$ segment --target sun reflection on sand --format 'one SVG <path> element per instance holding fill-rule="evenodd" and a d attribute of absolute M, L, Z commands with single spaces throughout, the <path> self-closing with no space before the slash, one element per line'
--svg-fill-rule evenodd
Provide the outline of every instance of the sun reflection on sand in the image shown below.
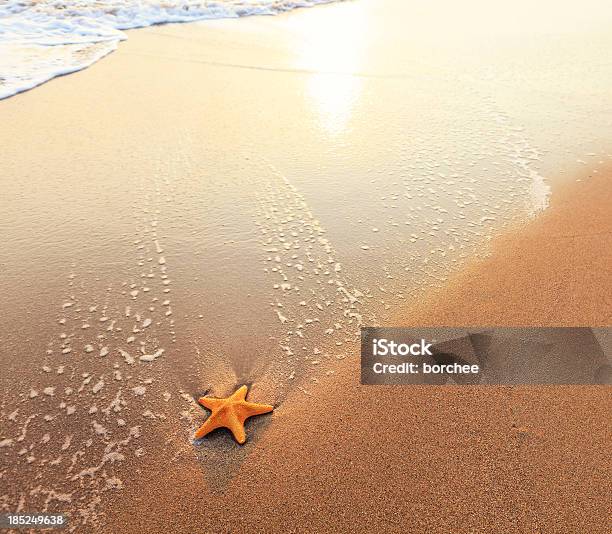
<path fill-rule="evenodd" d="M 321 126 L 331 135 L 339 135 L 347 128 L 356 102 L 362 90 L 362 79 L 356 74 L 362 66 L 365 47 L 365 34 L 367 19 L 362 11 L 343 13 L 345 19 L 340 25 L 335 17 L 318 17 L 306 18 L 300 29 L 305 31 L 308 38 L 300 41 L 296 53 L 295 68 L 312 71 L 306 83 L 306 95 L 312 102 L 319 113 Z M 311 26 L 316 24 L 316 32 Z"/>

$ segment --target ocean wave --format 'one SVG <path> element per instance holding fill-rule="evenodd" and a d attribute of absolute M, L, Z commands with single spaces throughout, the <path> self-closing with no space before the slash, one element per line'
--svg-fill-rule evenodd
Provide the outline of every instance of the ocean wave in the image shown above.
<path fill-rule="evenodd" d="M 57 76 L 84 69 L 117 48 L 119 42 L 127 38 L 122 30 L 144 27 L 156 24 L 261 15 L 274 15 L 297 8 L 329 3 L 334 0 L 226 0 L 209 1 L 176 0 L 9 0 L 0 6 L 0 100 L 32 88 Z"/>

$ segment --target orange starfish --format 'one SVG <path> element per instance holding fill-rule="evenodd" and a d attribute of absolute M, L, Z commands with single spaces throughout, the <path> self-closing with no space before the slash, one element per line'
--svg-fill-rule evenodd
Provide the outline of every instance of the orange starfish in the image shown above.
<path fill-rule="evenodd" d="M 250 417 L 271 412 L 274 407 L 270 405 L 253 403 L 246 401 L 246 396 L 248 389 L 246 385 L 243 385 L 235 392 L 230 396 L 226 398 L 221 398 L 202 397 L 197 400 L 200 404 L 212 411 L 212 413 L 201 427 L 195 432 L 195 439 L 201 438 L 217 428 L 224 427 L 229 429 L 238 443 L 243 445 L 246 441 L 246 434 L 244 428 L 244 421 Z"/>

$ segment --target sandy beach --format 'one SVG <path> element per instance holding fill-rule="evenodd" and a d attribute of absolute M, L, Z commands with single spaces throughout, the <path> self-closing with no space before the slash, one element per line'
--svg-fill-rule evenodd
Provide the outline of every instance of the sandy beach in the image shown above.
<path fill-rule="evenodd" d="M 289 531 L 306 532 L 352 531 L 358 522 L 358 531 L 463 532 L 607 532 L 610 511 L 609 492 L 612 468 L 607 451 L 611 435 L 608 415 L 612 407 L 612 393 L 608 386 L 437 387 L 427 386 L 359 386 L 358 351 L 336 366 L 334 374 L 321 380 L 313 396 L 291 395 L 274 416 L 273 420 L 228 485 L 217 491 L 198 468 L 183 469 L 186 456 L 174 460 L 175 469 L 168 469 L 164 453 L 145 468 L 135 497 L 112 503 L 114 520 L 107 531 L 188 531 L 195 527 L 205 532 Z M 392 324 L 405 326 L 438 325 L 610 325 L 612 306 L 598 288 L 611 286 L 610 221 L 608 214 L 612 192 L 609 171 L 603 168 L 599 174 L 578 178 L 581 182 L 560 188 L 552 198 L 550 209 L 534 222 L 495 238 L 490 255 L 459 273 L 425 303 L 402 311 Z M 519 266 L 511 260 L 519 249 L 523 258 Z M 155 501 L 156 514 L 146 512 Z M 176 484 L 182 488 L 178 499 Z"/>
<path fill-rule="evenodd" d="M 593 11 L 558 7 L 552 22 L 547 6 L 495 12 L 479 1 L 439 18 L 434 9 L 393 0 L 355 0 L 267 17 L 163 25 L 129 31 L 117 51 L 85 69 L 0 102 L 0 176 L 2 325 L 0 329 L 0 511 L 58 511 L 70 514 L 69 532 L 268 532 L 603 533 L 609 531 L 611 463 L 609 459 L 611 392 L 610 386 L 476 387 L 359 385 L 359 330 L 361 326 L 481 325 L 611 326 L 612 135 L 609 9 L 593 0 Z M 208 414 L 195 400 L 202 395 L 224 396 L 247 383 L 250 400 L 274 405 L 274 413 L 248 420 L 246 445 L 240 447 L 222 430 L 194 443 L 193 434 Z"/>

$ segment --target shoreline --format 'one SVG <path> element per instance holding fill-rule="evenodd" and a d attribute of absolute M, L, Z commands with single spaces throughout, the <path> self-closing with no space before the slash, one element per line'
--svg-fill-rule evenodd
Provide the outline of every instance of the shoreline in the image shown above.
<path fill-rule="evenodd" d="M 609 209 L 612 204 L 612 170 L 607 162 L 593 171 L 579 174 L 574 181 L 567 180 L 553 188 L 550 207 L 536 216 L 534 220 L 514 225 L 494 238 L 484 257 L 472 260 L 450 278 L 443 288 L 436 288 L 419 304 L 408 308 L 396 321 L 401 322 L 403 317 L 417 317 L 413 326 L 465 324 L 471 326 L 527 326 L 536 324 L 544 326 L 612 326 L 612 297 L 601 288 L 612 287 L 612 222 Z"/>

